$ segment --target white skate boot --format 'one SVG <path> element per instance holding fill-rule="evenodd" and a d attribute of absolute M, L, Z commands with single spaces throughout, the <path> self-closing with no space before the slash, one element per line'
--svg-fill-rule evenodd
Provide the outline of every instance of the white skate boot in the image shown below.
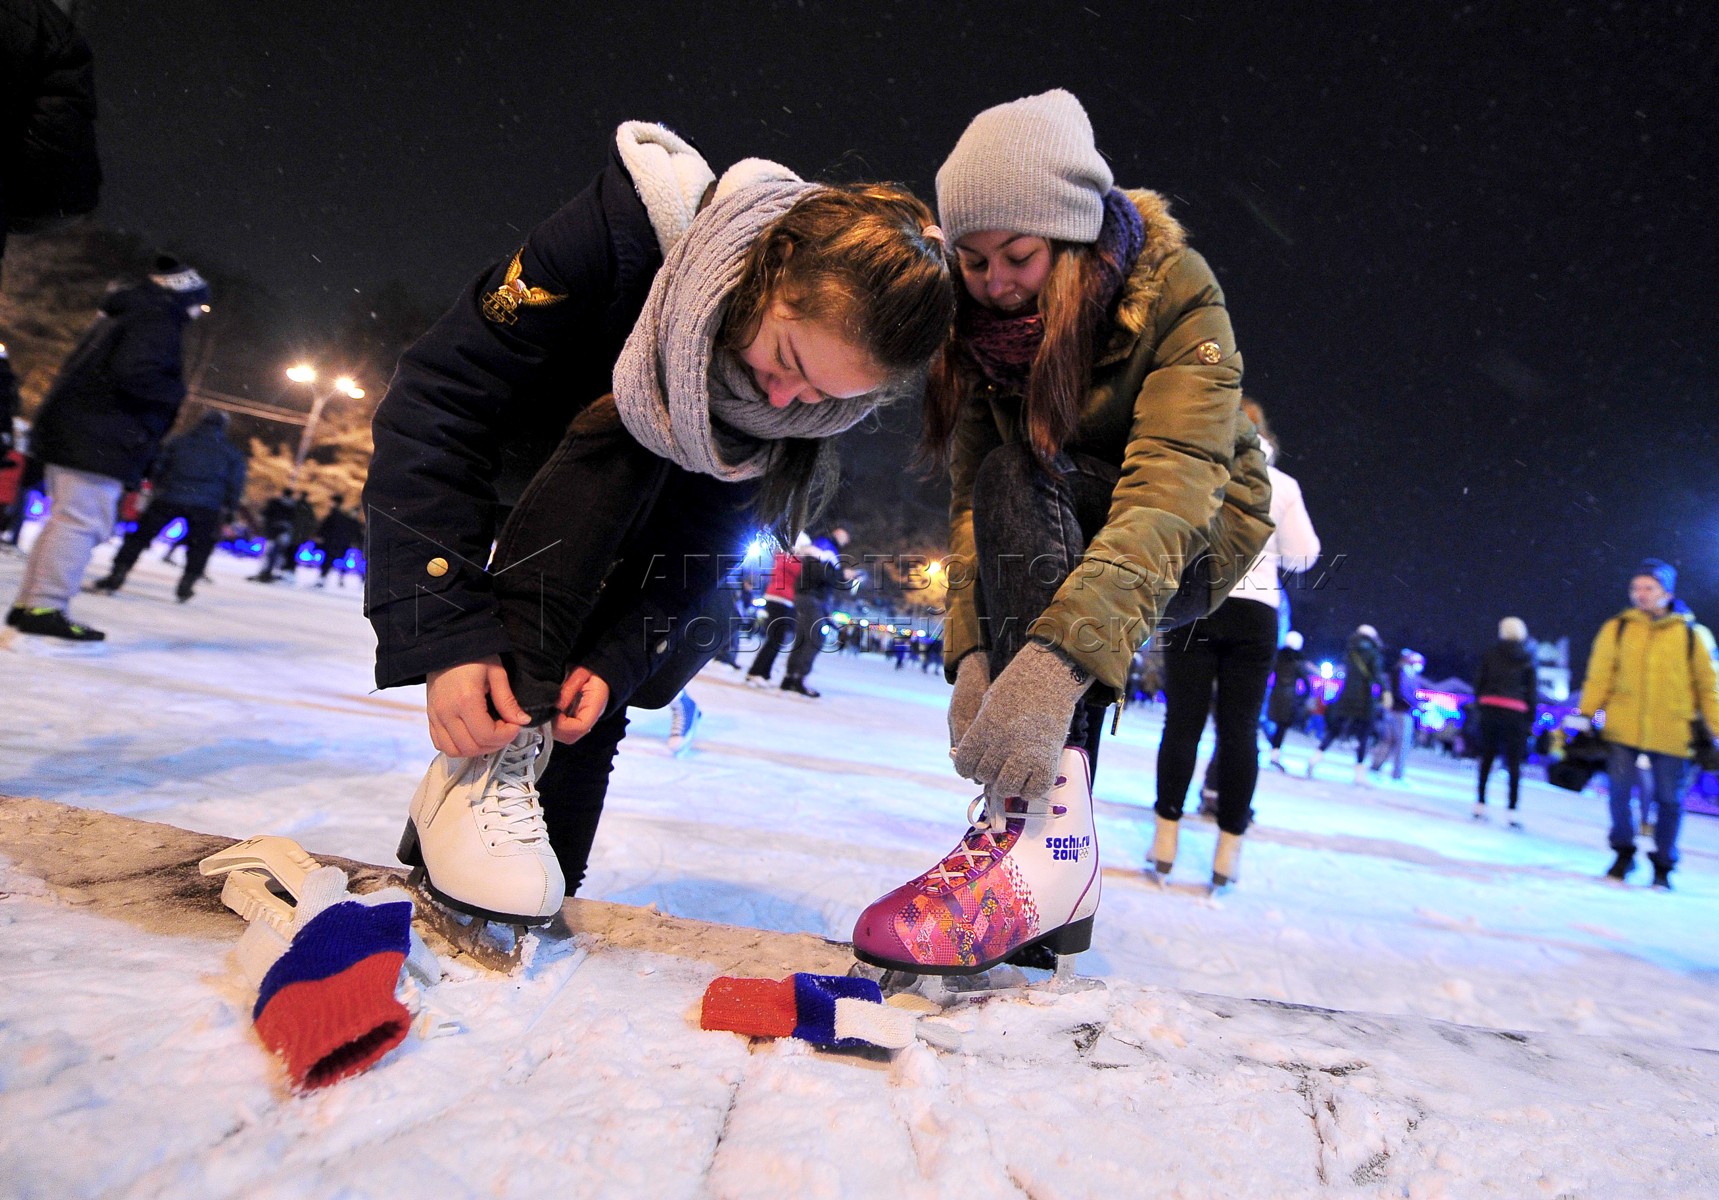
<path fill-rule="evenodd" d="M 544 925 L 561 910 L 566 882 L 549 842 L 536 785 L 548 761 L 551 744 L 548 725 L 523 728 L 510 745 L 491 755 L 467 758 L 438 754 L 414 795 L 398 855 L 401 862 L 423 868 L 425 888 L 448 907 L 488 920 L 523 925 Z"/>
<path fill-rule="evenodd" d="M 1324 756 L 1325 751 L 1316 749 L 1311 754 L 1305 766 L 1305 774 L 1306 778 L 1311 779 L 1315 778 L 1315 771 Z"/>

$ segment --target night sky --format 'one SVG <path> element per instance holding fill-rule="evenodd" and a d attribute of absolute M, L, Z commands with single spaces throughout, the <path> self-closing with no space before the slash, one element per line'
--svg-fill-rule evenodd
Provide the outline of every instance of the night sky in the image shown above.
<path fill-rule="evenodd" d="M 895 178 L 931 199 L 935 168 L 980 108 L 1055 85 L 1081 96 L 1120 184 L 1165 191 L 1225 287 L 1252 392 L 1266 405 L 1329 553 L 1346 557 L 1323 589 L 1295 594 L 1298 624 L 1327 652 L 1360 620 L 1429 654 L 1434 672 L 1467 671 L 1503 614 L 1520 614 L 1539 638 L 1570 634 L 1582 653 L 1599 622 L 1622 605 L 1632 564 L 1653 553 L 1680 566 L 1683 596 L 1710 622 L 1719 621 L 1719 477 L 1715 470 L 1716 187 L 1716 5 L 1080 4 L 454 2 L 253 4 L 104 0 L 92 13 L 107 182 L 101 219 L 208 264 L 263 280 L 307 338 L 359 295 L 396 279 L 437 306 L 593 176 L 619 120 L 660 119 L 696 141 L 717 169 L 746 154 L 772 157 L 816 178 Z M 899 487 L 901 439 L 883 436 L 861 450 L 854 478 Z"/>

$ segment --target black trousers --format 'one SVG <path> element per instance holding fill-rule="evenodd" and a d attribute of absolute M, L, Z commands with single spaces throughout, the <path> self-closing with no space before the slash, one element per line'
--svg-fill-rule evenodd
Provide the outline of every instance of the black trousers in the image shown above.
<path fill-rule="evenodd" d="M 1217 742 L 1215 761 L 1219 829 L 1240 836 L 1247 831 L 1258 773 L 1257 731 L 1276 648 L 1277 618 L 1274 608 L 1246 598 L 1227 599 L 1212 615 L 1167 635 L 1164 645 L 1166 709 L 1157 762 L 1157 816 L 1180 821 L 1195 768 L 1198 745 L 1209 710 L 1215 711 Z"/>
<path fill-rule="evenodd" d="M 1323 754 L 1336 740 L 1346 735 L 1353 735 L 1357 738 L 1356 761 L 1357 765 L 1364 762 L 1367 749 L 1374 735 L 1376 720 L 1375 716 L 1337 714 L 1328 710 L 1326 714 L 1326 732 L 1317 749 Z"/>
<path fill-rule="evenodd" d="M 1294 714 L 1285 720 L 1272 719 L 1271 723 L 1272 727 L 1268 739 L 1270 745 L 1273 750 L 1280 750 L 1289 731 L 1300 717 L 1302 710 L 1298 702 L 1290 711 Z M 1281 713 L 1291 705 L 1279 706 L 1275 698 L 1272 702 L 1272 707 Z"/>
<path fill-rule="evenodd" d="M 555 743 L 548 764 L 538 782 L 540 799 L 551 844 L 566 879 L 565 895 L 574 896 L 583 880 L 606 798 L 606 792 L 614 760 L 628 723 L 625 708 L 598 721 L 587 735 L 571 745 Z"/>
<path fill-rule="evenodd" d="M 326 578 L 337 566 L 351 548 L 350 544 L 344 545 L 319 545 L 319 549 L 323 550 L 324 557 L 319 569 L 319 578 Z M 342 575 L 346 574 L 343 569 Z"/>
<path fill-rule="evenodd" d="M 126 536 L 113 562 L 112 573 L 122 578 L 126 576 L 155 537 L 176 517 L 183 517 L 188 525 L 186 535 L 187 557 L 179 585 L 181 590 L 189 589 L 202 574 L 212 553 L 221 529 L 221 509 L 182 505 L 156 499 L 140 515 L 137 527 Z"/>
<path fill-rule="evenodd" d="M 264 565 L 259 575 L 272 576 L 281 571 L 291 574 L 296 569 L 296 555 L 299 545 L 290 531 L 273 537 L 269 542 Z"/>
<path fill-rule="evenodd" d="M 1087 455 L 1064 452 L 1057 460 L 1060 478 L 1043 471 L 1026 445 L 1015 442 L 995 449 L 985 458 L 974 480 L 973 506 L 981 632 L 987 644 L 991 679 L 995 680 L 1028 640 L 1027 632 L 1077 567 L 1088 544 L 1104 526 L 1119 473 L 1117 467 Z M 1075 706 L 1066 745 L 1085 747 L 1095 769 L 1102 727 L 1102 706 L 1089 706 L 1083 701 Z"/>
<path fill-rule="evenodd" d="M 776 660 L 784 644 L 794 638 L 796 633 L 796 616 L 795 607 L 774 599 L 767 599 L 764 608 L 765 624 L 762 643 L 747 674 L 768 680 L 771 675 Z"/>
<path fill-rule="evenodd" d="M 829 626 L 828 615 L 830 605 L 826 602 L 820 602 L 808 596 L 797 597 L 795 609 L 796 628 L 794 641 L 785 670 L 785 678 L 803 681 L 811 672 L 818 655 L 825 647 L 826 630 Z"/>
<path fill-rule="evenodd" d="M 1515 810 L 1518 806 L 1521 771 L 1526 754 L 1532 719 L 1530 714 L 1485 704 L 1478 704 L 1479 742 L 1478 802 L 1484 805 L 1489 777 L 1496 760 L 1502 757 L 1506 769 L 1508 782 L 1508 809 Z"/>

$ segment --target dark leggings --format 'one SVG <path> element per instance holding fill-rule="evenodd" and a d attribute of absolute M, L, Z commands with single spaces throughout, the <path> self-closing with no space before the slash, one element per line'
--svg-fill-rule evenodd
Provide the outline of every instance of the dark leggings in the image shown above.
<path fill-rule="evenodd" d="M 582 882 L 603 810 L 607 787 L 617 749 L 627 729 L 627 712 L 623 709 L 598 721 L 584 737 L 571 745 L 554 743 L 548 764 L 538 782 L 540 799 L 550 840 L 566 879 L 565 895 L 573 896 Z"/>
<path fill-rule="evenodd" d="M 828 613 L 830 606 L 809 596 L 797 597 L 795 609 L 795 637 L 785 669 L 785 679 L 804 680 L 811 672 L 818 656 L 826 646 L 826 632 L 829 628 Z"/>
<path fill-rule="evenodd" d="M 777 657 L 783 646 L 795 637 L 797 627 L 795 608 L 778 600 L 767 599 L 764 607 L 765 625 L 762 643 L 748 672 L 749 675 L 769 680 Z"/>
<path fill-rule="evenodd" d="M 1357 766 L 1365 760 L 1366 750 L 1373 737 L 1375 721 L 1373 717 L 1358 715 L 1336 715 L 1327 711 L 1326 718 L 1326 732 L 1317 750 L 1322 754 L 1337 740 L 1346 735 L 1353 735 L 1357 738 L 1356 760 Z"/>
<path fill-rule="evenodd" d="M 217 508 L 183 505 L 159 500 L 151 503 L 140 516 L 137 527 L 126 536 L 112 564 L 112 573 L 123 578 L 157 535 L 176 517 L 183 517 L 188 525 L 185 538 L 187 557 L 180 581 L 180 588 L 189 588 L 200 578 L 211 556 L 221 529 L 221 510 Z"/>
<path fill-rule="evenodd" d="M 1272 720 L 1271 725 L 1271 731 L 1268 738 L 1270 746 L 1273 750 L 1280 750 L 1288 733 L 1295 723 L 1295 717 L 1285 720 Z"/>
<path fill-rule="evenodd" d="M 1480 760 L 1478 779 L 1478 802 L 1485 805 L 1487 784 L 1495 761 L 1502 756 L 1507 773 L 1508 785 L 1508 809 L 1515 810 L 1518 805 L 1521 770 L 1526 754 L 1531 718 L 1527 712 L 1517 712 L 1491 705 L 1477 705 L 1479 712 L 1479 738 Z"/>
<path fill-rule="evenodd" d="M 972 496 L 982 641 L 988 646 L 990 677 L 995 680 L 1027 641 L 1027 629 L 1043 613 L 1078 565 L 1088 543 L 1104 526 L 1119 473 L 1116 467 L 1090 456 L 1065 452 L 1057 457 L 1060 478 L 1047 474 L 1024 444 L 1012 443 L 993 450 L 978 468 Z M 1066 744 L 1086 748 L 1095 769 L 1102 724 L 1102 707 L 1076 703 Z"/>
<path fill-rule="evenodd" d="M 1240 836 L 1247 831 L 1258 773 L 1257 729 L 1276 648 L 1277 620 L 1274 608 L 1246 598 L 1227 599 L 1211 616 L 1168 635 L 1164 645 L 1166 708 L 1157 761 L 1157 816 L 1180 821 L 1196 764 L 1198 746 L 1216 683 L 1216 780 L 1219 829 Z"/>

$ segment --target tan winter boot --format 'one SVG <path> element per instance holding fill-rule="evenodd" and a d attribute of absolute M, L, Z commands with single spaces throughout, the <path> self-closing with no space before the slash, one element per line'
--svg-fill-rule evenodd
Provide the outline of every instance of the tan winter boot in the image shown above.
<path fill-rule="evenodd" d="M 1160 816 L 1156 818 L 1154 839 L 1151 854 L 1153 868 L 1160 877 L 1166 877 L 1171 872 L 1177 850 L 1179 830 L 1179 821 L 1171 821 Z"/>
<path fill-rule="evenodd" d="M 1239 867 L 1242 845 L 1242 836 L 1226 832 L 1220 832 L 1216 846 L 1212 871 L 1211 886 L 1214 891 L 1234 884 L 1239 877 Z"/>

